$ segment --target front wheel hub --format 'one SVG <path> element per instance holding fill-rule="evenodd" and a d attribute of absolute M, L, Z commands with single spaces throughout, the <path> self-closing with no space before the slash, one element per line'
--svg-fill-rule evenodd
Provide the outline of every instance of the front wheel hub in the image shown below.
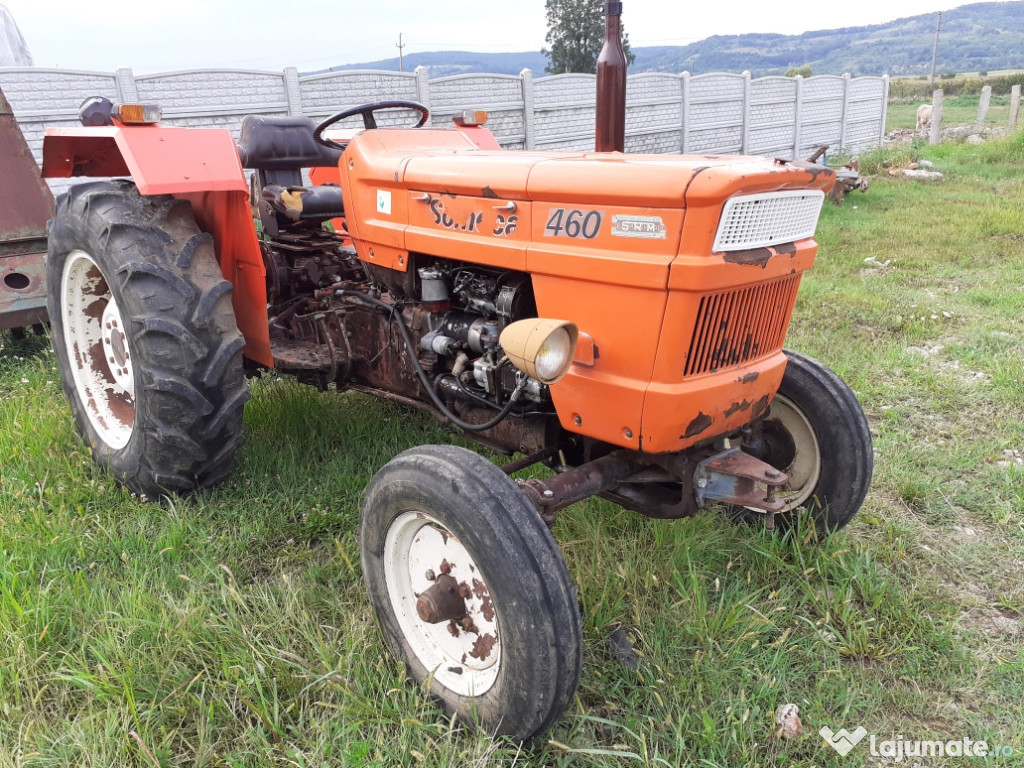
<path fill-rule="evenodd" d="M 479 696 L 491 688 L 497 680 L 502 658 L 501 633 L 495 607 L 478 564 L 455 535 L 439 521 L 422 511 L 406 511 L 392 522 L 384 542 L 385 579 L 388 596 L 404 637 L 413 654 L 441 685 L 462 696 Z"/>
<path fill-rule="evenodd" d="M 115 382 L 134 398 L 134 378 L 130 353 L 127 346 L 127 342 L 119 310 L 115 301 L 112 297 L 107 303 L 102 319 L 102 335 L 103 345 L 107 366 Z"/>
<path fill-rule="evenodd" d="M 69 254 L 65 263 L 60 286 L 61 321 L 71 376 L 81 406 L 100 439 L 112 449 L 119 450 L 127 445 L 133 433 L 135 418 L 135 385 L 131 350 L 119 308 L 107 282 L 92 256 L 81 250 L 74 250 Z"/>
<path fill-rule="evenodd" d="M 467 610 L 465 600 L 459 593 L 459 584 L 454 578 L 447 574 L 443 574 L 435 580 L 434 584 L 419 596 L 416 606 L 417 613 L 424 622 L 432 624 L 461 619 L 466 616 Z"/>

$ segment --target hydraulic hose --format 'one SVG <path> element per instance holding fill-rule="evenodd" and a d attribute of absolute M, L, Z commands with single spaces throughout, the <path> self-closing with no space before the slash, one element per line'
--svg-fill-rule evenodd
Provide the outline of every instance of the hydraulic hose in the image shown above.
<path fill-rule="evenodd" d="M 455 425 L 466 431 L 474 432 L 485 431 L 494 427 L 508 416 L 523 390 L 523 385 L 518 385 L 503 408 L 490 420 L 481 424 L 473 424 L 462 420 L 445 406 L 434 390 L 418 358 L 417 349 L 410 332 L 397 306 L 388 304 L 380 300 L 355 291 L 337 290 L 335 295 L 341 298 L 350 298 L 382 310 L 397 319 L 400 332 L 407 347 L 419 380 L 436 408 Z"/>

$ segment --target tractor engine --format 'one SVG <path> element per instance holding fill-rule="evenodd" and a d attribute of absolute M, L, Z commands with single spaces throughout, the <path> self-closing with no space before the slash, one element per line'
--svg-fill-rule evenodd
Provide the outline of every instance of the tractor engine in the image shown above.
<path fill-rule="evenodd" d="M 452 413 L 474 425 L 484 425 L 501 413 L 503 418 L 477 438 L 500 450 L 535 452 L 557 427 L 548 386 L 511 365 L 498 340 L 504 328 L 518 320 L 537 316 L 530 276 L 519 272 L 418 255 L 407 272 L 398 272 L 361 261 L 346 236 L 316 229 L 293 228 L 260 242 L 266 271 L 272 347 L 277 368 L 324 390 L 332 381 L 339 389 L 352 388 L 438 412 L 423 389 L 422 372 L 434 393 Z"/>

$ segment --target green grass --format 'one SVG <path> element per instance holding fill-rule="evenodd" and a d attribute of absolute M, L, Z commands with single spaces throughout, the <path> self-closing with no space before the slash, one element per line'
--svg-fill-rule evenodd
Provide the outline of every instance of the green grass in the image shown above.
<path fill-rule="evenodd" d="M 460 439 L 428 417 L 355 394 L 323 394 L 271 377 L 257 382 L 246 415 L 248 438 L 233 479 L 215 490 L 159 506 L 130 497 L 91 463 L 71 424 L 46 337 L 0 340 L 0 766 L 116 766 L 533 765 L 862 766 L 872 764 L 864 744 L 842 759 L 816 735 L 819 727 L 863 727 L 880 738 L 983 739 L 1024 751 L 1024 466 L 1002 466 L 1024 449 L 1024 133 L 1013 139 L 979 146 L 917 147 L 946 177 L 928 185 L 880 175 L 868 191 L 822 213 L 819 262 L 804 279 L 788 345 L 829 363 L 854 387 L 870 419 L 877 453 L 875 481 L 864 508 L 848 529 L 820 543 L 803 528 L 784 538 L 730 525 L 713 511 L 686 521 L 649 521 L 595 499 L 565 511 L 555 527 L 584 608 L 584 675 L 574 704 L 543 743 L 519 748 L 453 726 L 385 651 L 362 586 L 355 530 L 362 489 L 377 468 L 406 446 Z M 606 638 L 619 622 L 627 628 L 644 660 L 636 673 L 619 666 Z M 793 741 L 777 737 L 773 713 L 784 703 L 798 703 L 806 730 Z"/>
<path fill-rule="evenodd" d="M 966 95 L 952 98 L 946 98 L 943 102 L 942 126 L 972 125 L 976 123 L 979 109 L 979 95 Z M 933 103 L 930 95 L 925 98 L 910 102 L 890 102 L 887 108 L 886 119 L 886 131 L 916 128 L 916 113 L 919 105 Z M 993 95 L 983 125 L 990 127 L 1008 127 L 1010 112 L 1010 100 L 1008 95 Z"/>

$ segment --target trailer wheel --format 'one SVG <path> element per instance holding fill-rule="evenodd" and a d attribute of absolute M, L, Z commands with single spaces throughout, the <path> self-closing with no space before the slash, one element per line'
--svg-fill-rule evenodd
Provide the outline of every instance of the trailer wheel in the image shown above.
<path fill-rule="evenodd" d="M 776 526 L 786 528 L 792 523 L 794 510 L 808 508 L 819 532 L 826 534 L 838 530 L 848 523 L 861 506 L 869 488 L 873 469 L 873 451 L 868 423 L 853 392 L 833 371 L 810 357 L 787 350 L 788 364 L 780 387 L 762 423 L 760 440 L 744 449 L 789 475 L 789 483 L 777 495 L 787 502 L 784 510 L 775 516 Z M 733 514 L 748 522 L 761 522 L 764 515 L 734 506 Z"/>
<path fill-rule="evenodd" d="M 378 472 L 368 487 L 360 519 L 361 559 L 367 589 L 388 647 L 405 662 L 415 682 L 426 685 L 448 714 L 491 733 L 523 742 L 547 730 L 569 705 L 579 682 L 582 651 L 582 630 L 574 589 L 556 542 L 524 495 L 498 467 L 472 451 L 452 446 L 422 446 L 401 453 Z"/>
<path fill-rule="evenodd" d="M 132 491 L 149 497 L 201 488 L 225 478 L 233 469 L 235 452 L 242 441 L 242 408 L 249 396 L 242 369 L 241 352 L 244 342 L 236 326 L 231 301 L 231 284 L 223 279 L 214 255 L 212 238 L 198 229 L 189 203 L 166 197 L 143 198 L 129 181 L 78 184 L 59 199 L 56 214 L 49 227 L 47 264 L 48 308 L 63 388 L 71 404 L 76 426 L 91 450 L 94 460 Z"/>

